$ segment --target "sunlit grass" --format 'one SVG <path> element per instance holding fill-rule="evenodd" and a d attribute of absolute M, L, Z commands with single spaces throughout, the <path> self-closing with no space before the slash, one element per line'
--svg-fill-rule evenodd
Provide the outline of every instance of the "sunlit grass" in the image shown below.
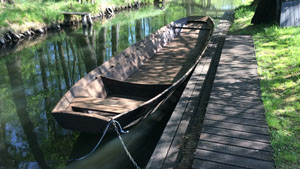
<path fill-rule="evenodd" d="M 53 1 L 25 0 L 15 0 L 15 4 L 11 5 L 6 3 L 0 3 L 0 34 L 5 32 L 9 30 L 20 31 L 24 31 L 30 28 L 44 26 L 51 23 L 62 22 L 64 18 L 63 14 L 61 12 L 69 11 L 72 12 L 89 12 L 93 14 L 98 14 L 100 9 L 104 9 L 109 6 L 117 6 L 126 5 L 131 2 L 131 0 L 127 1 L 113 0 L 108 1 L 104 0 L 96 0 L 96 4 L 84 3 L 80 4 L 75 1 L 67 0 L 69 1 L 61 1 L 57 2 Z M 140 2 L 151 2 L 154 0 L 143 0 Z"/>
<path fill-rule="evenodd" d="M 274 151 L 274 156 L 276 168 L 285 169 L 293 169 L 300 168 L 300 27 L 296 27 L 282 28 L 276 25 L 261 25 L 255 26 L 250 24 L 251 19 L 254 14 L 255 7 L 247 5 L 236 10 L 235 19 L 234 23 L 231 29 L 231 34 L 245 34 L 252 35 L 254 39 L 257 60 L 259 67 L 259 72 L 261 79 L 261 85 L 262 97 L 266 113 L 267 122 L 270 128 L 271 141 Z"/>
<path fill-rule="evenodd" d="M 47 24 L 63 21 L 64 17 L 61 13 L 63 11 L 83 11 L 95 13 L 97 11 L 96 6 L 92 6 L 91 4 L 83 4 L 83 5 L 76 3 L 72 4 L 64 1 L 55 3 L 51 2 L 45 2 L 45 3 L 37 1 L 38 2 L 26 1 L 20 3 L 16 2 L 17 3 L 13 5 L 5 4 L 4 9 L 0 14 L 0 27 L 2 27 L 2 31 L 11 30 L 18 30 L 23 31 L 32 27 L 39 26 L 44 26 Z"/>

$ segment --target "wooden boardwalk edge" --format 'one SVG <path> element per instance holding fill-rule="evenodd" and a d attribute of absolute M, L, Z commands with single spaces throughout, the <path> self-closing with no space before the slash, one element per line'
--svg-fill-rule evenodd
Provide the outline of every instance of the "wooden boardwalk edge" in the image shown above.
<path fill-rule="evenodd" d="M 197 100 L 191 98 L 199 97 L 201 89 L 205 79 L 205 76 L 208 71 L 211 59 L 212 58 L 205 57 L 200 62 L 196 68 L 181 97 L 163 133 L 147 166 L 147 169 L 156 169 L 161 168 L 167 164 L 165 163 L 176 161 L 180 147 L 181 146 L 183 137 L 188 127 L 189 122 L 193 111 L 198 104 Z M 200 78 L 193 78 L 198 77 Z"/>
<path fill-rule="evenodd" d="M 220 47 L 218 44 L 218 40 L 226 34 L 231 23 L 227 20 L 221 20 L 213 35 L 212 39 L 208 45 L 208 48 L 205 52 L 205 57 L 200 62 L 197 66 L 190 79 L 180 99 L 175 108 L 173 113 L 170 118 L 162 135 L 147 165 L 146 169 L 152 169 L 173 168 L 179 155 L 183 142 L 185 134 L 188 128 L 189 123 L 193 114 L 197 111 L 199 104 L 199 99 L 202 94 L 202 88 L 204 85 L 207 74 L 211 66 L 212 61 L 217 52 L 216 53 L 216 49 L 221 47 L 222 49 L 223 43 Z"/>

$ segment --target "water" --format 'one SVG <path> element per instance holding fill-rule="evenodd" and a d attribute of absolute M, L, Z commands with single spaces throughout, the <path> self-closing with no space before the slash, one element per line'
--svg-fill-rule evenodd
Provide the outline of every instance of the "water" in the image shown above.
<path fill-rule="evenodd" d="M 64 129 L 60 127 L 49 113 L 61 97 L 73 84 L 90 71 L 131 45 L 163 26 L 174 20 L 191 15 L 207 15 L 217 18 L 222 16 L 223 12 L 234 8 L 240 4 L 243 0 L 183 0 L 153 7 L 145 7 L 137 11 L 130 11 L 124 12 L 110 20 L 104 21 L 96 21 L 92 29 L 83 30 L 81 27 L 66 29 L 58 33 L 50 33 L 44 36 L 25 42 L 14 49 L 0 50 L 0 160 L 0 168 L 103 168 L 128 168 L 133 167 L 122 149 L 118 140 L 113 134 L 107 136 L 98 151 L 89 158 L 78 162 L 70 162 L 71 159 L 85 155 L 96 143 L 99 136 L 88 135 L 81 133 Z M 125 141 L 133 155 L 141 166 L 145 166 L 160 135 L 174 105 L 175 100 L 170 100 L 168 105 L 160 110 L 164 116 L 154 115 L 131 129 L 130 134 L 124 136 Z"/>

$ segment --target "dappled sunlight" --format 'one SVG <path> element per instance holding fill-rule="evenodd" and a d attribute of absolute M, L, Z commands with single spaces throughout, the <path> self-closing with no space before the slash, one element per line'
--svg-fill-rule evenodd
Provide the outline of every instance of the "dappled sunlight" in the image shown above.
<path fill-rule="evenodd" d="M 237 166 L 243 168 L 274 168 L 272 153 L 272 147 L 270 143 L 269 129 L 266 123 L 265 111 L 261 99 L 260 87 L 254 50 L 253 42 L 250 36 L 227 36 L 214 80 L 209 99 L 201 131 L 200 139 L 194 157 L 194 162 L 195 166 L 210 166 L 207 168 L 231 168 L 231 166 Z"/>
<path fill-rule="evenodd" d="M 145 101 L 145 98 L 135 98 L 123 96 L 113 97 L 114 96 L 110 96 L 104 99 L 98 98 L 74 98 L 70 106 L 75 110 L 75 109 L 81 111 L 78 109 L 82 109 L 82 111 L 87 110 L 91 110 L 91 112 L 86 112 L 89 113 L 95 113 L 101 115 L 108 116 L 105 114 L 110 113 L 111 118 L 113 115 L 117 114 L 122 113 L 133 109 L 136 108 Z"/>
<path fill-rule="evenodd" d="M 175 38 L 172 42 L 162 49 L 158 51 L 156 55 L 148 61 L 142 65 L 140 69 L 129 77 L 126 81 L 143 83 L 156 84 L 174 83 L 176 81 L 186 73 L 195 62 L 197 57 L 200 53 L 200 49 L 195 49 L 198 39 L 198 35 L 199 31 L 195 30 L 191 30 L 183 29 L 179 37 Z"/>

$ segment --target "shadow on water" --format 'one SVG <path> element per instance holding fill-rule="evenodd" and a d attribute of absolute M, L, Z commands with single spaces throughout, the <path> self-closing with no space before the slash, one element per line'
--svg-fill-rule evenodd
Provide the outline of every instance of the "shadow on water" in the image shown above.
<path fill-rule="evenodd" d="M 4 50 L 0 48 L 0 168 L 66 168 L 81 168 L 88 168 L 94 165 L 98 168 L 132 168 L 133 166 L 126 155 L 117 137 L 113 134 L 106 136 L 104 141 L 93 155 L 85 160 L 68 163 L 69 159 L 80 157 L 90 151 L 98 140 L 99 136 L 93 136 L 64 129 L 60 127 L 49 113 L 59 100 L 70 87 L 91 70 L 100 65 L 133 44 L 172 21 L 191 15 L 207 15 L 218 18 L 226 11 L 234 8 L 244 0 L 182 0 L 163 4 L 159 3 L 156 7 L 147 6 L 136 11 L 124 12 L 106 21 L 95 21 L 93 26 L 88 29 L 84 29 L 80 26 L 66 29 L 29 40 L 24 41 L 20 45 Z M 133 156 L 141 166 L 145 166 L 175 104 L 176 99 L 171 99 L 159 111 L 132 128 L 129 134 L 123 134 L 125 142 Z"/>

